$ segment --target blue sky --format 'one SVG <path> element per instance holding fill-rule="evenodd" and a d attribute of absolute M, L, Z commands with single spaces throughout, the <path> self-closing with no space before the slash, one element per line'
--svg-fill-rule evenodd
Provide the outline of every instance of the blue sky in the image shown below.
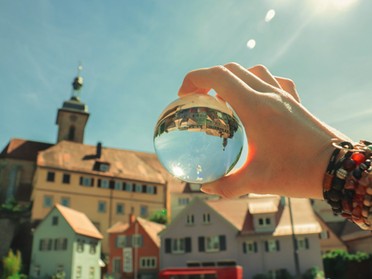
<path fill-rule="evenodd" d="M 362 0 L 203 0 L 71 1 L 2 1 L 0 3 L 0 83 L 1 87 L 0 118 L 0 144 L 2 149 L 12 137 L 54 143 L 57 136 L 56 115 L 63 102 L 71 97 L 71 83 L 76 74 L 79 61 L 83 64 L 84 85 L 81 98 L 88 106 L 91 114 L 85 133 L 85 143 L 94 145 L 100 140 L 104 146 L 149 152 L 153 152 L 152 135 L 157 118 L 166 105 L 176 98 L 177 91 L 185 74 L 192 69 L 222 64 L 233 61 L 249 67 L 255 64 L 265 64 L 276 75 L 292 78 L 296 83 L 304 105 L 319 118 L 355 139 L 372 139 L 372 108 L 370 103 L 372 87 L 372 38 L 370 34 L 372 1 Z M 265 21 L 266 14 L 272 8 L 276 14 L 270 21 Z M 247 48 L 247 41 L 254 38 L 256 45 L 253 49 Z"/>

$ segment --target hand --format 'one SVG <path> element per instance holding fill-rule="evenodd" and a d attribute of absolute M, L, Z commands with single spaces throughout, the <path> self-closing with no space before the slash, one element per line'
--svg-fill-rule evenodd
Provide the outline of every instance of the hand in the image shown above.
<path fill-rule="evenodd" d="M 333 148 L 332 143 L 350 139 L 323 123 L 308 111 L 301 103 L 294 84 L 290 79 L 275 77 L 263 66 L 259 65 L 247 70 L 238 64 L 230 63 L 225 65 L 195 70 L 187 74 L 179 90 L 179 96 L 194 93 L 207 94 L 211 88 L 215 90 L 219 97 L 228 102 L 235 110 L 244 126 L 248 142 L 248 154 L 244 165 L 237 171 L 214 182 L 203 185 L 202 190 L 207 193 L 214 194 L 229 198 L 241 196 L 249 193 L 266 194 L 275 194 L 294 197 L 322 198 L 322 180 Z"/>

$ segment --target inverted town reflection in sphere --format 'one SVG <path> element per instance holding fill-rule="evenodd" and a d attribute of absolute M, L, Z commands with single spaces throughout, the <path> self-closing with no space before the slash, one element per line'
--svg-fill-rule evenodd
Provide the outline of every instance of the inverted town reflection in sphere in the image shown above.
<path fill-rule="evenodd" d="M 213 181 L 227 174 L 237 163 L 242 152 L 244 140 L 244 132 L 240 121 L 232 109 L 223 101 L 214 96 L 203 94 L 192 94 L 178 99 L 167 106 L 160 116 L 157 122 L 154 133 L 154 143 L 155 151 L 162 165 L 174 176 L 186 182 L 202 184 Z"/>

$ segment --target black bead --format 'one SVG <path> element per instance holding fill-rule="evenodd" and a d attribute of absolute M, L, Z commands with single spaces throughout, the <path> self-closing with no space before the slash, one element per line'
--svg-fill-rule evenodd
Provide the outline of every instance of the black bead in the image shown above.
<path fill-rule="evenodd" d="M 336 202 L 341 200 L 342 196 L 341 192 L 337 190 L 333 189 L 331 189 L 328 193 L 328 198 L 332 201 Z"/>
<path fill-rule="evenodd" d="M 362 172 L 364 172 L 359 168 L 357 168 L 353 170 L 353 173 L 352 173 L 355 178 L 359 180 L 362 176 Z"/>
<path fill-rule="evenodd" d="M 345 180 L 343 179 L 341 179 L 336 176 L 335 176 L 332 181 L 332 188 L 333 188 L 337 190 L 342 190 L 344 188 Z"/>
<path fill-rule="evenodd" d="M 356 191 L 352 190 L 345 189 L 344 192 L 344 198 L 345 198 L 350 201 L 353 200 L 355 193 L 355 192 Z"/>

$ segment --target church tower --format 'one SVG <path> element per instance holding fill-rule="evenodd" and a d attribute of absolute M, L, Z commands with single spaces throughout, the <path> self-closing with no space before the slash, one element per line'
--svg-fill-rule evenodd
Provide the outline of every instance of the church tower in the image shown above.
<path fill-rule="evenodd" d="M 85 104 L 80 101 L 80 97 L 81 89 L 83 85 L 83 79 L 80 75 L 82 68 L 81 64 L 78 68 L 78 74 L 73 81 L 72 86 L 72 94 L 70 100 L 65 101 L 62 107 L 58 111 L 56 122 L 58 126 L 58 132 L 57 143 L 63 140 L 73 141 L 74 142 L 83 143 L 84 139 L 84 131 L 89 117 L 88 108 Z"/>

